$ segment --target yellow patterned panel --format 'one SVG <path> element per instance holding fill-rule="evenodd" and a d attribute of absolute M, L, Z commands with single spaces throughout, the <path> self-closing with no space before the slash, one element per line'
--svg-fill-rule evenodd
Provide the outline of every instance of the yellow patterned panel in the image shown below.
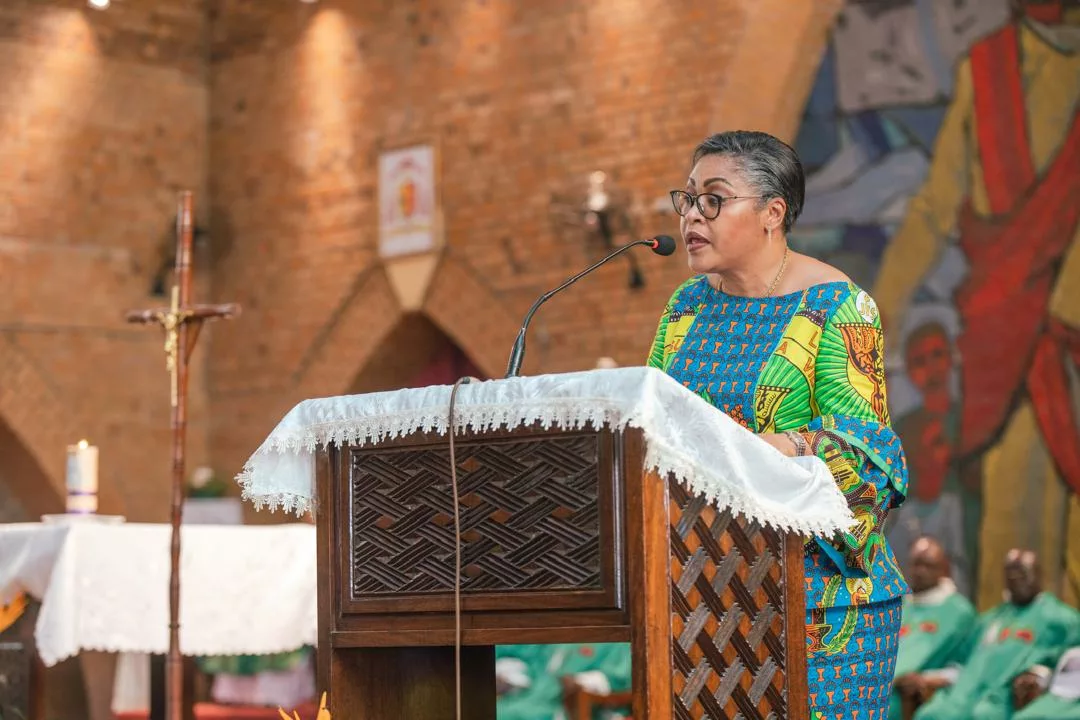
<path fill-rule="evenodd" d="M 814 387 L 815 360 L 817 355 L 819 342 L 823 330 L 808 318 L 798 314 L 791 321 L 775 354 L 786 359 L 802 372 L 810 388 Z"/>
<path fill-rule="evenodd" d="M 775 432 L 775 416 L 784 398 L 792 392 L 791 388 L 759 385 L 756 390 L 755 397 L 755 412 L 759 433 L 770 433 Z"/>
<path fill-rule="evenodd" d="M 885 375 L 883 345 L 883 336 L 880 329 L 868 324 L 841 324 L 837 326 L 842 334 L 848 355 L 847 375 L 849 383 L 871 407 L 876 415 L 884 422 L 888 422 L 888 418 L 884 382 Z"/>
<path fill-rule="evenodd" d="M 673 357 L 680 349 L 685 338 L 696 317 L 694 314 L 683 314 L 678 320 L 668 323 L 665 334 L 664 354 L 665 358 Z"/>

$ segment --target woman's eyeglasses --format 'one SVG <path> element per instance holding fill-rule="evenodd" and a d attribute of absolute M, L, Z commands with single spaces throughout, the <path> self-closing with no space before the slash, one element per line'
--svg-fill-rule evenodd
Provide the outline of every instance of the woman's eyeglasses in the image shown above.
<path fill-rule="evenodd" d="M 728 201 L 740 199 L 760 199 L 764 196 L 722 196 L 712 193 L 705 193 L 696 195 L 680 190 L 671 190 L 670 195 L 674 208 L 680 216 L 685 216 L 695 205 L 703 217 L 709 220 L 714 219 L 718 216 L 723 205 Z"/>

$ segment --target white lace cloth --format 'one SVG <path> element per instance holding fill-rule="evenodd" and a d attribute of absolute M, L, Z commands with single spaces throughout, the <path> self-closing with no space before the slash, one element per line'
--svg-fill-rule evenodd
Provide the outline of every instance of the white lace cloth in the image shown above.
<path fill-rule="evenodd" d="M 824 463 L 816 458 L 789 459 L 662 372 L 645 366 L 497 380 L 466 384 L 459 388 L 455 409 L 456 431 L 510 428 L 539 422 L 546 427 L 577 428 L 587 423 L 618 428 L 643 428 L 647 440 L 646 467 L 663 475 L 670 472 L 717 505 L 774 526 L 807 534 L 828 535 L 855 523 L 852 514 Z M 446 434 L 451 385 L 309 400 L 296 404 L 253 454 L 237 477 L 245 497 L 260 507 L 304 513 L 310 509 L 314 491 L 314 452 L 332 442 L 366 444 L 425 430 Z"/>
<path fill-rule="evenodd" d="M 42 601 L 34 636 L 42 659 L 49 667 L 84 650 L 164 654 L 168 649 L 169 525 L 160 524 L 100 524 L 88 522 L 69 525 L 23 524 L 0 525 L 0 603 L 23 591 Z M 189 655 L 266 654 L 289 651 L 317 641 L 316 550 L 314 526 L 304 524 L 258 526 L 186 526 L 182 529 L 180 633 L 181 651 Z"/>

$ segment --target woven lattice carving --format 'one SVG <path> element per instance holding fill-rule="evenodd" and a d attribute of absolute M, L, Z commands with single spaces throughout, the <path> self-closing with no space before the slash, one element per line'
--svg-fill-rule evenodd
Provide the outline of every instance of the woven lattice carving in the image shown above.
<path fill-rule="evenodd" d="M 456 446 L 462 540 L 462 590 L 468 591 L 594 589 L 600 587 L 600 521 L 598 513 L 598 435 L 590 434 L 501 441 L 459 441 Z M 352 590 L 354 599 L 390 594 L 452 592 L 454 579 L 454 527 L 448 451 L 445 445 L 419 448 L 357 450 L 352 453 L 351 479 L 352 539 Z"/>
<path fill-rule="evenodd" d="M 782 540 L 777 532 L 718 511 L 674 481 L 671 486 L 673 709 L 675 718 L 788 718 L 783 674 L 785 661 L 782 578 L 783 563 Z"/>

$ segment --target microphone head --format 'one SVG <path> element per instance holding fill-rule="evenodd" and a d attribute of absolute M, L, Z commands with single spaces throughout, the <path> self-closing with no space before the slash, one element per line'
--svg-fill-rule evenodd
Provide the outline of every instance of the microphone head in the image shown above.
<path fill-rule="evenodd" d="M 663 256 L 668 256 L 674 253 L 676 246 L 676 242 L 671 236 L 665 235 L 658 235 L 650 241 L 650 246 L 654 253 Z"/>

